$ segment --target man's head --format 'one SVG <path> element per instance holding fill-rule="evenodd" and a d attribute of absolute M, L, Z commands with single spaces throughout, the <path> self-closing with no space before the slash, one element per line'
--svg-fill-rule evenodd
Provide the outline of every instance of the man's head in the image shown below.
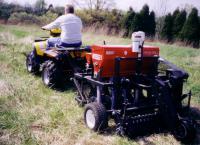
<path fill-rule="evenodd" d="M 73 14 L 74 13 L 74 9 L 73 5 L 67 4 L 65 7 L 65 14 L 69 14 L 69 13 Z"/>

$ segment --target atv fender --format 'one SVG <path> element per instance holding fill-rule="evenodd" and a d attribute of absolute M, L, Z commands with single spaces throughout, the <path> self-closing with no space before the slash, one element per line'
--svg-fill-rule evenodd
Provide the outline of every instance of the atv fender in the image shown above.
<path fill-rule="evenodd" d="M 47 47 L 47 41 L 42 41 L 38 42 L 34 42 L 33 44 L 33 48 L 37 49 L 36 50 L 37 55 L 42 56 L 43 56 L 45 51 Z"/>

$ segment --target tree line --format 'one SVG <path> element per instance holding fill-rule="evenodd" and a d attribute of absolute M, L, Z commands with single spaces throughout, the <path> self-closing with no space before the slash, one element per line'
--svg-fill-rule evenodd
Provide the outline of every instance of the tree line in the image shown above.
<path fill-rule="evenodd" d="M 160 35 L 161 37 L 161 39 L 168 41 L 166 42 L 171 42 L 180 41 L 186 44 L 187 45 L 191 45 L 196 48 L 200 47 L 199 46 L 200 36 L 200 18 L 198 15 L 198 10 L 195 8 L 194 7 L 188 15 L 185 10 L 181 10 L 177 9 L 173 12 L 173 14 L 170 13 L 165 16 L 164 21 L 163 27 Z"/>
<path fill-rule="evenodd" d="M 138 31 L 144 31 L 148 38 L 154 39 L 155 38 L 165 41 L 169 43 L 173 43 L 178 41 L 184 44 L 193 46 L 198 49 L 200 41 L 200 18 L 198 15 L 198 11 L 195 7 L 189 12 L 183 9 L 176 9 L 173 13 L 169 13 L 164 16 L 156 17 L 154 11 L 150 11 L 149 6 L 145 4 L 139 12 L 134 11 L 133 8 L 130 7 L 128 11 L 125 12 L 114 8 L 110 8 L 112 0 L 101 0 L 94 0 L 93 3 L 86 3 L 89 7 L 85 6 L 82 8 L 77 10 L 77 13 L 81 18 L 85 27 L 92 27 L 97 30 L 100 29 L 106 33 L 115 35 L 120 33 L 124 37 L 130 37 L 133 32 Z M 64 12 L 64 7 L 55 7 L 52 5 L 47 5 L 45 0 L 37 0 L 35 4 L 33 5 L 26 4 L 23 6 L 16 4 L 10 4 L 2 0 L 0 0 L 0 20 L 4 20 L 5 22 L 26 23 L 34 23 L 42 25 L 47 23 L 53 20 Z"/>
<path fill-rule="evenodd" d="M 138 31 L 144 31 L 146 33 L 147 37 L 154 37 L 156 32 L 156 23 L 154 10 L 150 12 L 149 7 L 148 5 L 144 5 L 140 12 L 138 13 L 137 13 L 130 7 L 128 12 L 124 14 L 124 18 L 122 27 L 126 30 L 125 31 L 124 36 L 126 36 L 130 37 L 133 32 Z"/>

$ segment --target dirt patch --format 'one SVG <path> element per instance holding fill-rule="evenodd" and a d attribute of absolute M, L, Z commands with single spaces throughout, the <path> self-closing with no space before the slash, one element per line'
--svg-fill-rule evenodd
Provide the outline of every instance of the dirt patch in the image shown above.
<path fill-rule="evenodd" d="M 0 96 L 9 96 L 13 94 L 13 89 L 12 85 L 2 80 L 0 80 Z"/>
<path fill-rule="evenodd" d="M 200 56 L 197 56 L 192 59 L 194 63 L 200 65 Z"/>
<path fill-rule="evenodd" d="M 15 38 L 15 36 L 9 32 L 3 32 L 5 33 L 1 33 L 0 36 L 1 40 L 0 38 L 1 42 L 0 40 L 1 43 L 10 42 L 10 43 L 14 42 Z"/>
<path fill-rule="evenodd" d="M 16 135 L 14 134 L 12 134 L 8 131 L 0 131 L 0 144 L 3 145 L 8 145 L 12 144 L 19 145 L 21 144 L 20 138 Z"/>
<path fill-rule="evenodd" d="M 33 41 L 33 37 L 31 36 L 27 36 L 29 37 L 22 38 L 18 40 L 18 43 L 25 45 L 31 45 Z"/>
<path fill-rule="evenodd" d="M 0 41 L 0 51 L 1 51 L 5 50 L 6 44 L 6 43 L 1 42 L 3 43 L 1 43 Z"/>
<path fill-rule="evenodd" d="M 9 64 L 1 63 L 0 64 L 1 72 L 0 75 L 1 73 L 4 74 L 2 73 L 7 74 L 11 72 L 12 72 L 11 67 Z M 1 80 L 0 79 L 0 81 L 1 81 Z"/>

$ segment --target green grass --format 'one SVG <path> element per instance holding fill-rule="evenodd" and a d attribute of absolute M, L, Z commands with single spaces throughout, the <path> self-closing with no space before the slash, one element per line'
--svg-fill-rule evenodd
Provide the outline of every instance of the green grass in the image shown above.
<path fill-rule="evenodd" d="M 42 83 L 41 78 L 27 73 L 25 67 L 25 58 L 24 54 L 32 50 L 31 44 L 36 36 L 44 36 L 47 32 L 42 31 L 36 26 L 24 26 L 0 25 L 0 105 L 0 144 L 25 144 L 29 145 L 42 144 L 65 144 L 72 145 L 76 144 L 99 145 L 111 144 L 124 145 L 147 144 L 181 144 L 168 134 L 153 134 L 150 136 L 137 138 L 134 140 L 130 140 L 124 137 L 117 136 L 112 133 L 102 134 L 96 134 L 85 127 L 83 120 L 83 108 L 80 108 L 74 100 L 75 90 L 70 89 L 63 92 L 59 92 L 46 88 Z M 200 120 L 199 110 L 200 108 L 200 50 L 185 47 L 181 47 L 174 45 L 169 45 L 158 43 L 150 43 L 148 44 L 159 46 L 161 49 L 161 55 L 179 66 L 189 72 L 190 76 L 186 89 L 192 89 L 193 93 L 192 105 L 196 111 L 196 119 Z M 106 40 L 107 44 L 129 44 L 131 40 L 120 38 L 88 33 L 84 33 L 83 37 L 85 45 L 98 44 L 103 44 L 103 40 Z M 199 144 L 200 137 L 196 140 L 196 144 Z"/>

